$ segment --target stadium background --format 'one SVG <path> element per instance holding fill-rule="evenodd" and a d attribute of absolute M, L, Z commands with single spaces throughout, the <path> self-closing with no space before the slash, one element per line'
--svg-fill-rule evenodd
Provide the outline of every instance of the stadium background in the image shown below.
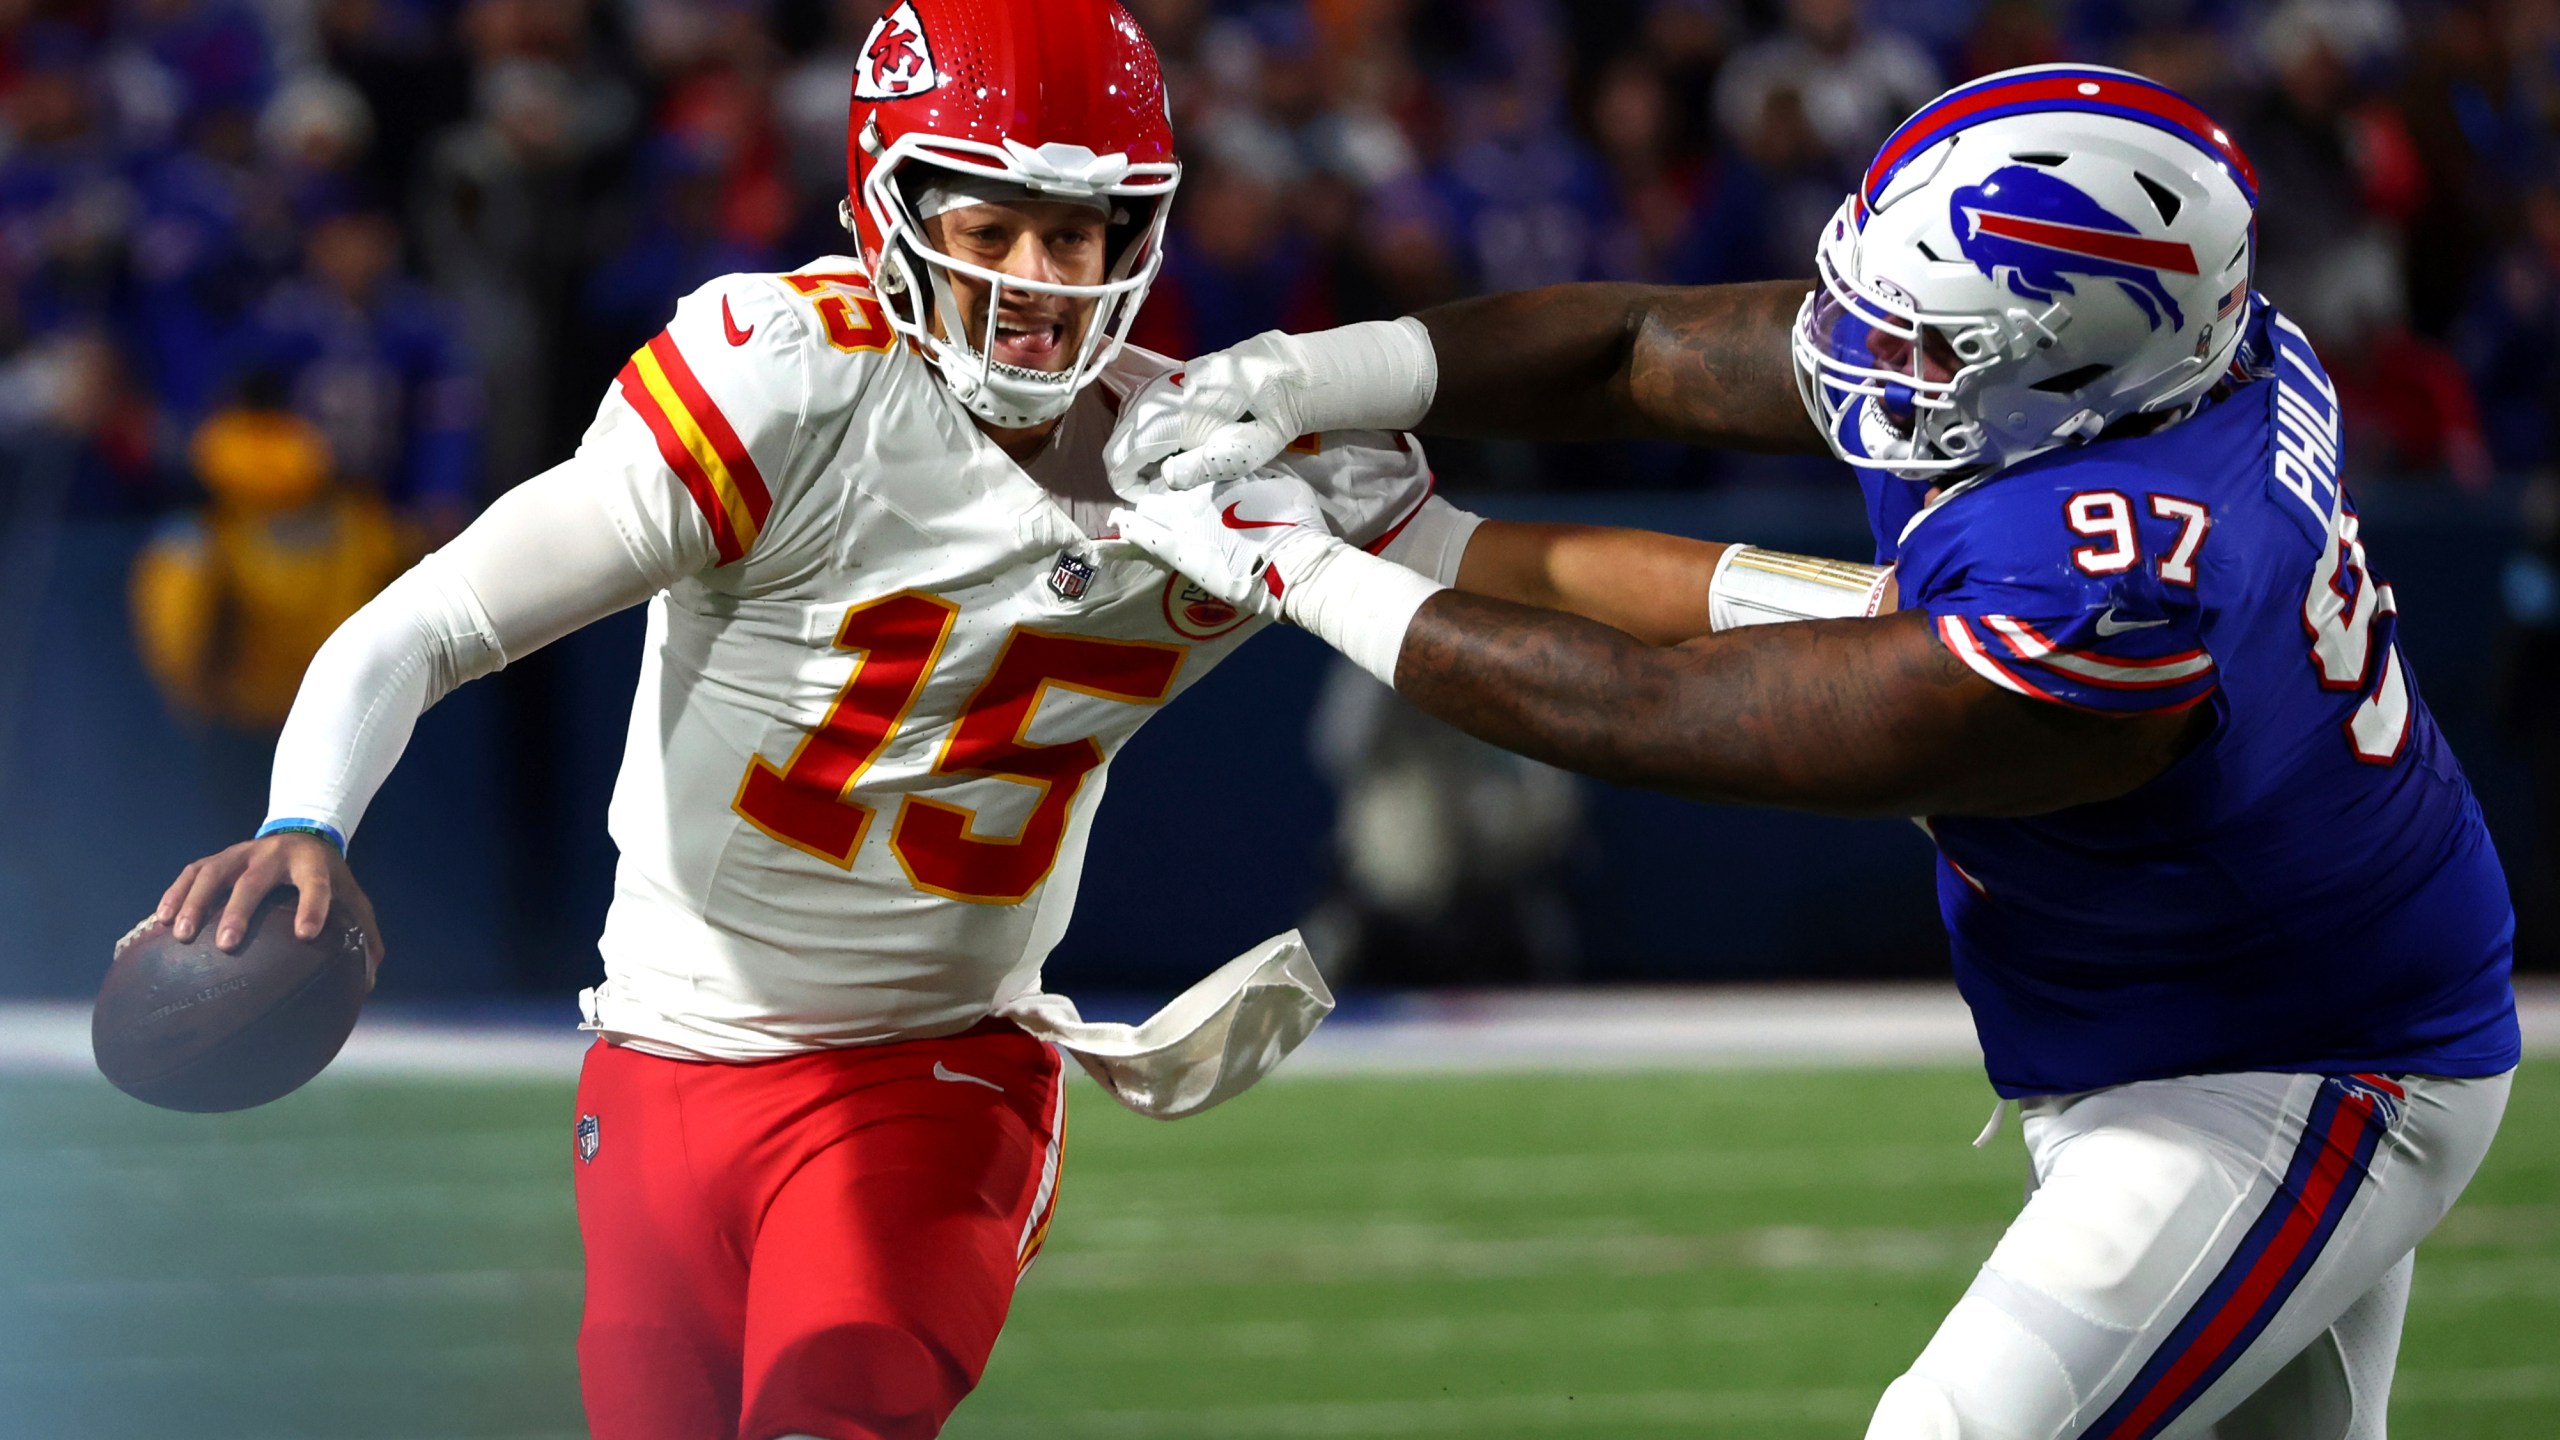
<path fill-rule="evenodd" d="M 620 750 L 639 625 L 626 615 L 455 696 L 431 714 L 356 849 L 394 945 L 380 1009 L 416 1018 L 455 1063 L 359 1065 L 264 1113 L 217 1123 L 146 1114 L 78 1074 L 75 1019 L 108 945 L 183 861 L 246 833 L 262 805 L 264 753 L 306 640 L 507 485 L 565 455 L 622 358 L 701 280 L 833 252 L 848 56 L 881 6 L 840 0 L 0 0 L 0 888 L 0 1225 L 0 1434 L 550 1435 L 575 1426 L 565 1369 L 575 1290 L 558 1051 L 508 1045 L 567 1023 L 611 878 L 600 816 Z M 1598 1022 L 1546 1052 L 1563 986 L 1941 976 L 1925 841 L 1909 827 L 1705 809 L 1572 781 L 1455 742 L 1345 679 L 1301 636 L 1271 635 L 1152 725 L 1115 767 L 1077 922 L 1050 969 L 1056 986 L 1131 1011 L 1273 930 L 1306 922 L 1374 1040 L 1435 1009 L 1409 986 L 1525 984 L 1529 999 L 1471 992 L 1420 1080 L 1353 1063 L 1171 1131 L 1143 1129 L 1084 1095 L 1071 1199 L 969 1433 L 1529 1434 L 1581 1429 L 1847 1434 L 2015 1204 L 2016 1165 L 1962 1149 L 1985 1098 L 1954 1040 L 1876 1055 L 1866 1032 L 1821 1040 L 1819 998 L 1771 1010 L 1773 1053 L 1710 1030 L 1633 1056 Z M 1132 5 L 1165 55 L 1187 174 L 1141 341 L 1174 354 L 1501 289 L 1595 277 L 1698 283 L 1800 274 L 1807 240 L 1891 122 L 1944 84 L 2014 64 L 2074 57 L 2129 65 L 2184 89 L 2233 126 L 2264 178 L 2261 286 L 2318 338 L 2346 393 L 2352 471 L 2426 691 L 2483 793 L 2524 914 L 2524 963 L 2560 969 L 2560 723 L 2560 5 L 1772 0 L 1156 0 Z M 2431 1435 L 2545 1434 L 2560 1402 L 2560 1223 L 2548 1098 L 2529 1069 L 2508 1139 L 2419 1293 L 2408 1404 Z M 1855 491 L 1835 467 L 1673 448 L 1434 445 L 1447 492 L 1488 514 L 1594 519 L 1848 555 L 1866 548 Z M 1470 1054 L 1526 1035 L 1529 1078 L 1479 1075 Z M 1711 1016 L 1730 992 L 1684 988 L 1628 1013 Z M 1244 796 L 1228 777 L 1239 753 L 1296 776 Z M 1657 1069 L 1559 1078 L 1619 1054 Z"/>

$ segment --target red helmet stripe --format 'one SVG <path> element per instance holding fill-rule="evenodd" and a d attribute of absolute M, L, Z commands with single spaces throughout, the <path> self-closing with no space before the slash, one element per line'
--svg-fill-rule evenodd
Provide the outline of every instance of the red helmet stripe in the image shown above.
<path fill-rule="evenodd" d="M 1867 170 L 1858 192 L 1870 201 L 1902 161 L 1996 111 L 2014 107 L 2043 105 L 2059 111 L 2106 113 L 2127 111 L 2222 158 L 2253 202 L 2258 188 L 2253 166 L 2217 122 L 2175 92 L 2137 77 L 2097 70 L 2072 70 L 2032 74 L 2008 81 L 1995 80 L 1971 91 L 1959 90 L 1916 113 L 1890 136 Z"/>
<path fill-rule="evenodd" d="M 1979 232 L 2059 251 L 2189 275 L 2200 273 L 2193 250 L 2186 244 L 1975 209 L 1966 210 Z"/>

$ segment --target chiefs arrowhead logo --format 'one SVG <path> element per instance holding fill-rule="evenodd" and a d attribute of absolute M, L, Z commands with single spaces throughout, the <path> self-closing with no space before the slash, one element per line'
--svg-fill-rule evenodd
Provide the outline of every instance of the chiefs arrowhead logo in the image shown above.
<path fill-rule="evenodd" d="M 928 92 L 941 82 L 924 31 L 911 0 L 903 0 L 873 27 L 856 61 L 854 97 L 861 100 L 893 100 Z"/>
<path fill-rule="evenodd" d="M 1163 616 L 1169 628 L 1186 639 L 1201 641 L 1218 639 L 1242 627 L 1250 617 L 1177 573 L 1169 577 L 1161 596 Z"/>

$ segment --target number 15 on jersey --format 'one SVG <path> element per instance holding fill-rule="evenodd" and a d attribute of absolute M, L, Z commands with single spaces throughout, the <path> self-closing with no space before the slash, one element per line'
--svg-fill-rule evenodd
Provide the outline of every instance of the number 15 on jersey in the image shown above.
<path fill-rule="evenodd" d="M 902 798 L 888 838 L 891 852 L 917 889 L 971 903 L 1010 904 L 1025 900 L 1055 866 L 1080 784 L 1107 758 L 1096 738 L 1037 744 L 1025 738 L 1050 687 L 1137 705 L 1159 705 L 1170 693 L 1187 651 L 1181 645 L 1099 639 L 1015 626 L 987 676 L 963 705 L 931 772 L 934 777 L 1003 779 L 1035 788 L 1035 807 L 1015 835 L 982 835 L 975 829 L 976 811 L 914 793 Z M 820 723 L 781 766 L 752 758 L 732 807 L 770 838 L 847 869 L 870 831 L 874 809 L 851 798 L 861 780 L 909 718 L 950 636 L 960 607 L 937 596 L 907 590 L 848 609 L 835 640 L 836 648 L 859 654 L 855 670 Z"/>

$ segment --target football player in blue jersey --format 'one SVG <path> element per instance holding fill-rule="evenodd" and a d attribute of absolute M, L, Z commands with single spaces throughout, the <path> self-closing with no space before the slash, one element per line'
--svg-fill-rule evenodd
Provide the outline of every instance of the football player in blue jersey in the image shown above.
<path fill-rule="evenodd" d="M 1963 1299 L 1874 1413 L 1869 1440 L 2138 1440 L 2240 1433 L 2311 1440 L 2380 1438 L 2415 1246 L 2460 1195 L 2494 1135 L 2520 1048 L 2508 973 L 2513 921 L 2502 872 L 2465 779 L 2425 705 L 2341 480 L 2336 395 L 2301 331 L 2251 288 L 2255 178 L 2233 139 L 2179 95 L 2122 71 L 2054 65 L 1991 76 L 1936 99 L 1897 130 L 1818 242 L 1816 282 L 1686 290 L 1580 285 L 1458 303 L 1407 320 L 1256 340 L 1191 365 L 1180 431 L 1133 456 L 1156 486 L 1121 516 L 1123 536 L 1230 599 L 1280 613 L 1327 639 L 1421 707 L 1497 744 L 1595 775 L 1712 800 L 1927 818 L 1955 966 L 1997 1091 L 2021 1105 L 2036 1187 Z M 1437 501 L 1407 570 L 1343 546 L 1261 462 L 1299 433 L 1353 427 L 1559 439 L 1637 436 L 1837 454 L 1865 485 L 1877 569 L 1705 544 L 1692 551 L 1719 634 L 1670 647 L 1578 615 L 1495 599 L 1591 592 L 1543 581 L 1572 547 L 1562 528 L 1482 524 Z M 1627 614 L 1702 587 L 1655 564 L 1626 570 Z"/>

